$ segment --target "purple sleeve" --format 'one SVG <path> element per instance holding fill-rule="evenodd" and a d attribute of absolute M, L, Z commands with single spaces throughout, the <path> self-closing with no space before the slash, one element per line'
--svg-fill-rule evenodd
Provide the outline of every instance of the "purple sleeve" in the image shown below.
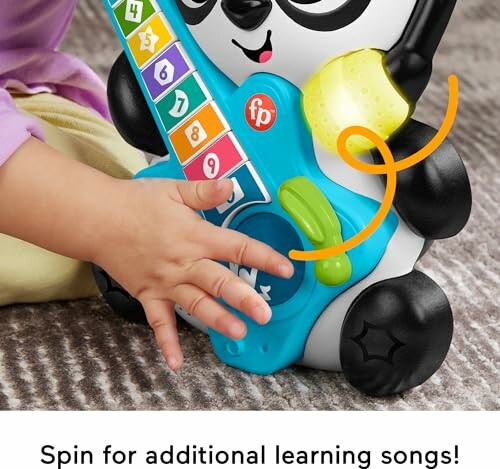
<path fill-rule="evenodd" d="M 9 93 L 5 89 L 0 89 L 0 167 L 31 135 L 43 140 L 43 131 L 35 120 L 18 111 Z"/>

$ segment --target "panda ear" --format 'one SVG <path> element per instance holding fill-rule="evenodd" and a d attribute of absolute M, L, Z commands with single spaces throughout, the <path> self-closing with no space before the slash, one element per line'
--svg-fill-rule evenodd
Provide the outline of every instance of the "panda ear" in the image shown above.
<path fill-rule="evenodd" d="M 199 24 L 204 21 L 211 12 L 215 6 L 218 0 L 176 0 L 176 3 L 185 21 L 189 25 L 195 25 Z"/>
<path fill-rule="evenodd" d="M 404 95 L 413 102 L 417 102 L 427 86 L 431 76 L 433 58 L 443 36 L 455 7 L 457 0 L 417 0 L 417 4 L 403 36 L 393 48 L 387 54 L 385 64 L 392 78 Z"/>

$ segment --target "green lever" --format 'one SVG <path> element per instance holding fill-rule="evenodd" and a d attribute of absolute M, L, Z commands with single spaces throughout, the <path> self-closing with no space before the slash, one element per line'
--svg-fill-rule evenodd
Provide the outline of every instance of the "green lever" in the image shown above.
<path fill-rule="evenodd" d="M 284 182 L 278 190 L 278 196 L 281 206 L 292 218 L 317 250 L 328 248 L 342 243 L 341 224 L 331 204 L 319 188 L 306 177 L 297 177 Z M 315 262 L 315 274 L 319 282 L 328 286 L 338 286 L 348 281 L 352 274 L 352 266 L 349 258 L 345 253 L 337 256 Z"/>

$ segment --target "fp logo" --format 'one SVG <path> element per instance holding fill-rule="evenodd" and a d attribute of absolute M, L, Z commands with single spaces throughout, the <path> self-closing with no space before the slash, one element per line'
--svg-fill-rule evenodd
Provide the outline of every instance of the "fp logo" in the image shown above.
<path fill-rule="evenodd" d="M 245 113 L 248 124 L 255 130 L 264 132 L 272 128 L 276 122 L 277 114 L 277 109 L 273 100 L 268 96 L 264 94 L 256 94 L 247 101 Z"/>

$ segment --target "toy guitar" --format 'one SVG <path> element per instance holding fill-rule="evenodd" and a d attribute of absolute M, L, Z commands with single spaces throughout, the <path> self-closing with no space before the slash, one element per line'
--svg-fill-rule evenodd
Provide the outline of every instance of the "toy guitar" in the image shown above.
<path fill-rule="evenodd" d="M 347 115 L 371 107 L 362 118 L 388 138 L 397 133 L 390 145 L 395 157 L 403 158 L 405 151 L 425 146 L 433 130 L 408 118 L 429 80 L 432 58 L 456 2 L 443 1 L 403 0 L 394 7 L 383 0 L 347 1 L 332 9 L 328 1 L 256 0 L 125 0 L 105 3 L 129 61 L 118 61 L 109 83 L 112 112 L 117 125 L 126 139 L 141 149 L 170 154 L 138 174 L 136 178 L 171 178 L 189 180 L 232 179 L 234 195 L 220 207 L 200 213 L 209 222 L 241 232 L 266 243 L 286 256 L 290 250 L 311 251 L 337 245 L 359 233 L 373 218 L 379 208 L 384 185 L 376 178 L 350 170 L 321 146 L 318 141 L 331 142 L 345 124 L 357 123 Z M 257 290 L 273 309 L 273 319 L 264 327 L 233 310 L 248 325 L 247 337 L 236 342 L 212 330 L 208 330 L 216 355 L 226 364 L 254 373 L 269 374 L 301 361 L 307 366 L 344 371 L 351 383 L 368 394 L 382 395 L 402 391 L 422 383 L 437 370 L 448 352 L 453 326 L 451 310 L 443 291 L 425 275 L 412 269 L 430 240 L 452 236 L 464 226 L 470 210 L 470 185 L 460 159 L 448 142 L 420 166 L 436 169 L 433 175 L 412 167 L 405 182 L 401 177 L 394 208 L 374 234 L 348 253 L 310 263 L 294 261 L 295 275 L 287 281 L 247 267 L 233 264 L 228 267 Z M 139 304 L 125 294 L 118 299 L 119 287 L 98 268 L 98 283 L 114 309 L 123 312 L 141 308 Z M 327 88 L 339 109 L 314 122 L 306 117 L 323 112 L 322 91 L 326 75 L 333 84 Z M 364 40 L 374 45 L 344 59 L 315 77 L 314 72 L 329 59 L 359 49 Z M 384 10 L 393 17 L 394 27 L 383 29 L 373 21 Z M 360 21 L 367 30 L 365 38 L 354 39 Z M 132 128 L 131 120 L 153 126 L 149 130 Z M 417 68 L 408 62 L 408 54 L 422 59 Z M 351 106 L 344 104 L 358 93 L 362 102 Z M 113 83 L 113 75 L 129 83 L 127 88 Z M 337 41 L 343 49 L 332 53 L 330 45 Z M 187 311 L 177 312 L 199 327 Z M 453 204 L 444 203 L 443 194 L 454 197 Z M 113 100 L 113 89 L 122 89 L 122 95 Z M 358 67 L 365 67 L 366 77 L 359 75 Z M 254 49 L 258 37 L 264 45 Z M 337 76 L 346 82 L 337 87 Z M 381 111 L 373 104 L 382 100 Z"/>

